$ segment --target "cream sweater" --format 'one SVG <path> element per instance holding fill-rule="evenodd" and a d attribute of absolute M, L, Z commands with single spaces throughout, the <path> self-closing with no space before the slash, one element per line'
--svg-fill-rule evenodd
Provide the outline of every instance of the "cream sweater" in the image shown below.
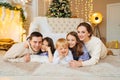
<path fill-rule="evenodd" d="M 89 60 L 82 62 L 83 67 L 84 66 L 93 65 L 99 62 L 100 59 L 105 57 L 107 54 L 107 48 L 106 47 L 100 39 L 94 36 L 93 35 L 89 41 L 85 43 L 86 48 L 87 48 L 89 53 L 91 57 Z"/>
<path fill-rule="evenodd" d="M 23 56 L 28 53 L 31 54 L 35 54 L 38 52 L 35 52 L 32 50 L 30 45 L 28 41 L 27 42 L 29 46 L 29 48 L 25 48 L 25 46 L 26 42 L 22 42 L 14 44 L 6 53 L 4 56 L 4 60 L 6 61 L 15 62 L 24 62 L 24 57 Z"/>

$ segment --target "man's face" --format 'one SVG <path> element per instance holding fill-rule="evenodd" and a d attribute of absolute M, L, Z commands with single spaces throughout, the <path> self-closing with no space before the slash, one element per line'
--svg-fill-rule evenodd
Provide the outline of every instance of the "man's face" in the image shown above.
<path fill-rule="evenodd" d="M 42 37 L 32 37 L 31 41 L 30 39 L 30 44 L 33 50 L 37 52 L 41 49 L 42 41 Z"/>

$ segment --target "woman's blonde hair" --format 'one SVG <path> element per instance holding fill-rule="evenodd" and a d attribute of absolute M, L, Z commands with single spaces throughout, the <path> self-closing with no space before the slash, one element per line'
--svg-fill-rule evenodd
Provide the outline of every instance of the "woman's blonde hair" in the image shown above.
<path fill-rule="evenodd" d="M 63 38 L 59 38 L 56 42 L 56 48 L 61 47 L 68 47 L 68 43 L 66 39 Z"/>

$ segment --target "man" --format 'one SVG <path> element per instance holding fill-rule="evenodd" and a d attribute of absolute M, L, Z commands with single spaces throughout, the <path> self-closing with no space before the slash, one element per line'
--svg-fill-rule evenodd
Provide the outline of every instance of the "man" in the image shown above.
<path fill-rule="evenodd" d="M 31 57 L 27 55 L 36 54 L 40 51 L 42 43 L 42 39 L 43 37 L 41 33 L 37 32 L 32 32 L 30 36 L 29 36 L 27 41 L 25 42 L 18 43 L 13 45 L 6 53 L 4 56 L 4 60 L 6 61 L 13 62 L 29 62 L 30 60 L 31 59 L 27 57 Z"/>

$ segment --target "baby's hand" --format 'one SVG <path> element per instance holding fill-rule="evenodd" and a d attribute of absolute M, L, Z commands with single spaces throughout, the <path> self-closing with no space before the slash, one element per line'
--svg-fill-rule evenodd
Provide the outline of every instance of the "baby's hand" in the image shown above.
<path fill-rule="evenodd" d="M 65 55 L 61 53 L 59 56 L 61 60 L 62 59 L 66 56 Z"/>

